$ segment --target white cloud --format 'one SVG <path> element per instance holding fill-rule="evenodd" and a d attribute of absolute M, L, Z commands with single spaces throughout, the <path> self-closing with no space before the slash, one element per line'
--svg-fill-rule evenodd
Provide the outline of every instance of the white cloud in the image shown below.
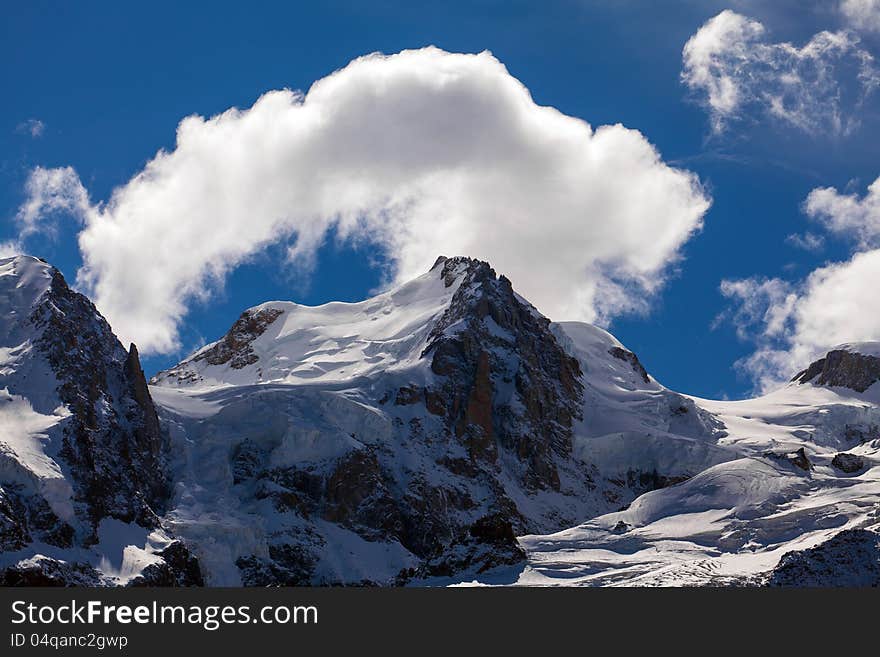
<path fill-rule="evenodd" d="M 833 346 L 849 342 L 880 340 L 880 296 L 876 289 L 880 274 L 880 248 L 855 254 L 850 260 L 827 265 L 814 271 L 803 281 L 792 283 L 778 279 L 750 279 L 722 282 L 721 292 L 736 303 L 734 311 L 723 318 L 732 320 L 740 337 L 755 341 L 757 348 L 753 354 L 739 362 L 738 366 L 755 381 L 758 389 L 765 392 L 781 384 Z"/>
<path fill-rule="evenodd" d="M 21 254 L 23 252 L 21 244 L 16 240 L 9 240 L 0 242 L 0 258 L 4 258 Z"/>
<path fill-rule="evenodd" d="M 268 244 L 292 239 L 291 261 L 307 265 L 330 228 L 345 238 L 373 242 L 385 250 L 395 265 L 389 277 L 401 281 L 425 271 L 438 255 L 470 255 L 488 260 L 544 312 L 556 319 L 606 320 L 617 313 L 643 308 L 683 243 L 698 229 L 710 202 L 695 175 L 666 165 L 644 135 L 616 124 L 594 129 L 584 121 L 535 104 L 527 90 L 492 54 L 462 55 L 428 48 L 390 56 L 370 55 L 315 83 L 306 95 L 287 90 L 265 93 L 249 110 L 232 109 L 210 119 L 190 115 L 179 124 L 175 150 L 159 152 L 140 173 L 115 191 L 106 203 L 83 212 L 85 227 L 78 239 L 85 264 L 77 277 L 123 339 L 136 341 L 144 351 L 172 351 L 178 344 L 178 325 L 194 299 L 205 299 L 229 271 Z"/>
<path fill-rule="evenodd" d="M 799 249 L 810 252 L 819 252 L 824 246 L 825 242 L 823 237 L 810 232 L 802 234 L 791 234 L 787 236 L 785 240 L 787 244 Z"/>
<path fill-rule="evenodd" d="M 733 316 L 738 336 L 742 339 L 751 339 L 756 336 L 750 331 L 758 326 L 762 337 L 777 337 L 783 334 L 797 298 L 791 283 L 775 278 L 753 278 L 722 281 L 720 288 L 723 295 L 738 302 Z"/>
<path fill-rule="evenodd" d="M 880 176 L 867 189 L 867 193 L 860 199 L 857 194 L 842 194 L 833 188 L 817 188 L 811 191 L 804 204 L 804 209 L 807 215 L 818 221 L 830 232 L 856 240 L 861 248 L 868 248 L 880 245 Z"/>
<path fill-rule="evenodd" d="M 54 219 L 60 214 L 68 214 L 82 220 L 89 216 L 93 209 L 87 192 L 74 169 L 70 167 L 47 169 L 39 166 L 32 170 L 25 185 L 26 200 L 19 208 L 15 218 L 19 228 L 18 240 L 22 241 L 31 235 L 42 232 L 54 233 L 55 228 Z"/>
<path fill-rule="evenodd" d="M 856 194 L 842 194 L 832 188 L 817 188 L 811 191 L 803 205 L 804 212 L 831 233 L 853 239 L 858 250 L 849 260 L 826 265 L 813 271 L 803 281 L 789 282 L 776 278 L 766 279 L 756 278 L 722 281 L 721 293 L 733 301 L 733 307 L 718 317 L 715 322 L 732 321 L 739 337 L 756 343 L 757 351 L 736 364 L 755 381 L 759 390 L 766 391 L 781 384 L 830 348 L 842 343 L 880 340 L 880 296 L 876 289 L 880 276 L 880 207 L 880 177 L 861 198 Z M 798 245 L 802 239 L 807 247 L 815 240 L 821 247 L 822 237 L 808 233 L 804 236 L 791 235 L 787 240 Z"/>
<path fill-rule="evenodd" d="M 803 47 L 768 41 L 765 27 L 759 22 L 725 9 L 701 27 L 684 45 L 682 80 L 708 108 L 713 132 L 721 133 L 727 124 L 754 110 L 767 113 L 783 122 L 809 133 L 829 132 L 838 135 L 851 133 L 859 125 L 854 111 L 880 84 L 880 74 L 870 53 L 860 46 L 858 36 L 848 31 L 816 33 Z"/>
<path fill-rule="evenodd" d="M 0 243 L 0 257 L 27 253 L 26 242 L 29 237 L 40 233 L 55 237 L 59 215 L 68 215 L 83 221 L 94 212 L 87 193 L 74 169 L 70 167 L 48 169 L 38 166 L 31 171 L 25 184 L 26 201 L 20 206 L 14 218 L 18 233 L 14 238 Z"/>
<path fill-rule="evenodd" d="M 840 5 L 840 9 L 843 14 L 851 25 L 857 29 L 868 31 L 880 31 L 880 0 L 843 0 Z"/>
<path fill-rule="evenodd" d="M 45 130 L 45 124 L 40 120 L 32 118 L 20 123 L 16 126 L 16 132 L 29 135 L 34 138 L 38 138 L 42 136 Z"/>

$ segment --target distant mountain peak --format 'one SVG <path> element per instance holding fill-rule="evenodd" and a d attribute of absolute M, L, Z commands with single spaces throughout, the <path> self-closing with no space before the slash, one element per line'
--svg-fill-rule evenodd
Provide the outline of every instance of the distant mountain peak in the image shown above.
<path fill-rule="evenodd" d="M 810 366 L 793 377 L 792 382 L 805 383 L 830 387 L 846 387 L 862 394 L 880 379 L 880 342 L 862 342 L 841 345 L 832 349 L 823 357 L 813 362 Z"/>
<path fill-rule="evenodd" d="M 306 306 L 286 301 L 267 301 L 231 318 L 229 331 L 147 385 L 134 343 L 126 350 L 91 302 L 68 287 L 59 271 L 35 257 L 0 258 L 0 584 L 187 585 L 406 584 L 489 577 L 522 569 L 522 583 L 839 583 L 851 567 L 876 561 L 880 405 L 872 394 L 856 396 L 880 379 L 880 343 L 840 344 L 796 376 L 795 383 L 759 399 L 718 403 L 689 397 L 665 388 L 622 343 L 601 328 L 579 322 L 552 322 L 515 291 L 511 282 L 482 259 L 440 256 L 425 274 L 363 301 Z M 785 543 L 801 550 L 770 573 Z"/>

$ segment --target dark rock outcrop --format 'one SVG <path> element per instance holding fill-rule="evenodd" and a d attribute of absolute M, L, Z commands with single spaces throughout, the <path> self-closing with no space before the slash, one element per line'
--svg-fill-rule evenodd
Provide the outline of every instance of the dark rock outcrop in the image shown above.
<path fill-rule="evenodd" d="M 852 529 L 840 532 L 828 540 L 812 548 L 786 553 L 775 568 L 770 573 L 767 584 L 774 587 L 880 587 L 880 535 L 871 531 L 859 529 Z"/>
<path fill-rule="evenodd" d="M 862 393 L 880 379 L 880 357 L 862 354 L 846 350 L 832 350 L 824 357 L 814 362 L 807 368 L 793 377 L 792 381 L 796 381 L 802 384 L 809 382 L 818 385 L 833 387 L 839 386 L 849 388 L 857 392 Z"/>
<path fill-rule="evenodd" d="M 315 563 L 314 557 L 300 545 L 282 544 L 269 546 L 269 559 L 252 556 L 239 558 L 236 563 L 241 573 L 242 582 L 243 586 L 308 586 L 312 581 L 312 576 Z"/>
<path fill-rule="evenodd" d="M 219 365 L 228 363 L 231 368 L 240 369 L 259 360 L 252 348 L 253 341 L 263 333 L 284 312 L 278 309 L 267 308 L 256 311 L 245 311 L 235 322 L 223 338 L 211 347 L 195 356 L 192 360 L 197 361 L 203 360 L 212 365 Z"/>
<path fill-rule="evenodd" d="M 51 286 L 31 316 L 31 322 L 40 332 L 36 345 L 48 361 L 59 383 L 57 394 L 72 413 L 64 428 L 64 440 L 60 455 L 70 469 L 79 515 L 95 528 L 100 519 L 108 517 L 149 527 L 158 526 L 157 512 L 161 512 L 169 492 L 167 474 L 163 460 L 163 441 L 157 416 L 144 379 L 135 346 L 126 352 L 103 317 L 86 297 L 70 290 L 60 272 L 53 270 Z"/>
<path fill-rule="evenodd" d="M 492 514 L 479 518 L 470 528 L 468 533 L 455 541 L 437 557 L 429 560 L 415 573 L 402 573 L 402 578 L 448 577 L 462 572 L 481 573 L 500 566 L 516 565 L 525 562 L 526 555 L 516 539 L 512 525 L 503 514 Z"/>
<path fill-rule="evenodd" d="M 0 487 L 0 552 L 20 550 L 32 541 L 37 541 L 61 548 L 72 547 L 76 531 L 71 525 L 59 519 L 44 499 L 36 494 L 27 494 L 18 486 L 7 484 Z"/>
<path fill-rule="evenodd" d="M 197 559 L 186 547 L 181 541 L 175 541 L 158 553 L 161 561 L 151 564 L 144 569 L 141 574 L 129 582 L 127 586 L 138 587 L 144 586 L 155 587 L 194 587 L 203 586 L 204 582 Z"/>
<path fill-rule="evenodd" d="M 72 554 L 78 559 L 98 542 L 101 522 L 111 519 L 152 530 L 161 527 L 160 517 L 170 493 L 166 452 L 168 446 L 142 370 L 136 346 L 125 349 L 92 303 L 86 297 L 70 289 L 61 273 L 40 260 L 23 256 L 11 262 L 25 289 L 39 290 L 33 296 L 14 300 L 5 324 L 11 328 L 10 339 L 27 341 L 34 348 L 27 350 L 6 375 L 10 395 L 16 395 L 39 407 L 51 409 L 60 401 L 65 413 L 57 412 L 58 421 L 48 429 L 47 443 L 52 448 L 50 465 L 64 475 L 64 486 L 42 489 L 42 474 L 34 474 L 28 461 L 17 461 L 14 451 L 3 455 L 12 465 L 13 476 L 0 482 L 0 551 L 27 551 L 30 544 L 37 544 L 34 557 L 6 567 L 1 580 L 12 585 L 68 585 L 99 586 L 112 585 L 118 580 L 104 575 L 90 565 L 39 555 L 39 550 L 52 545 L 52 555 Z M 179 543 L 157 562 L 155 569 L 165 569 L 166 580 L 192 581 L 198 566 L 193 558 L 185 563 L 178 558 L 183 546 Z M 45 280 L 46 288 L 34 287 L 34 280 Z"/>
<path fill-rule="evenodd" d="M 806 453 L 805 449 L 802 447 L 792 452 L 766 452 L 764 456 L 774 460 L 790 464 L 806 472 L 812 471 L 813 465 Z"/>
<path fill-rule="evenodd" d="M 523 484 L 532 489 L 548 488 L 558 491 L 560 483 L 556 460 L 571 454 L 571 430 L 574 420 L 579 417 L 583 390 L 580 367 L 576 359 L 567 354 L 550 331 L 550 322 L 518 297 L 506 276 L 498 277 L 487 263 L 466 258 L 439 259 L 435 266 L 447 287 L 458 281 L 459 286 L 447 310 L 433 328 L 423 357 L 431 357 L 431 370 L 443 380 L 439 387 L 431 391 L 434 414 L 443 415 L 455 436 L 463 440 L 472 461 L 487 464 L 495 463 L 499 449 L 505 450 L 526 466 L 521 474 Z"/>
<path fill-rule="evenodd" d="M 609 353 L 616 358 L 628 362 L 645 383 L 650 383 L 650 378 L 646 370 L 639 360 L 636 354 L 620 347 L 615 346 L 609 350 Z"/>
<path fill-rule="evenodd" d="M 832 466 L 845 473 L 851 474 L 862 470 L 865 466 L 865 460 L 860 456 L 848 453 L 837 453 L 832 460 Z"/>
<path fill-rule="evenodd" d="M 32 559 L 7 567 L 0 572 L 0 586 L 21 587 L 94 587 L 113 585 L 111 581 L 87 564 L 64 562 L 42 556 L 37 556 Z"/>

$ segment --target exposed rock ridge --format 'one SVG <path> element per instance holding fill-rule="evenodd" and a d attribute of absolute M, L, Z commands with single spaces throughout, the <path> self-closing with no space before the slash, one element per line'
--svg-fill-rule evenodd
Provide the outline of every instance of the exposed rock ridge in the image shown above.
<path fill-rule="evenodd" d="M 804 587 L 880 587 L 880 533 L 863 529 L 849 529 L 838 533 L 826 541 L 812 548 L 786 553 L 771 572 L 767 582 L 769 586 Z"/>
<path fill-rule="evenodd" d="M 806 369 L 798 373 L 792 380 L 802 384 L 809 382 L 818 385 L 833 387 L 846 387 L 860 393 L 865 391 L 880 379 L 880 357 L 855 353 L 848 350 L 839 349 L 829 351 L 826 356 L 814 362 Z"/>
<path fill-rule="evenodd" d="M 465 441 L 472 461 L 495 463 L 499 448 L 507 450 L 526 466 L 521 478 L 526 487 L 559 489 L 559 477 L 555 460 L 571 453 L 571 431 L 573 420 L 580 417 L 583 388 L 580 367 L 576 359 L 566 353 L 550 330 L 550 321 L 520 299 L 505 276 L 498 277 L 487 262 L 461 257 L 439 260 L 434 267 L 448 288 L 458 279 L 459 285 L 447 309 L 432 329 L 422 357 L 431 357 L 431 370 L 440 377 L 437 389 L 430 391 L 435 415 L 441 411 L 456 436 Z"/>
<path fill-rule="evenodd" d="M 650 378 L 646 370 L 639 360 L 635 353 L 616 346 L 610 349 L 608 353 L 616 358 L 628 362 L 645 383 L 650 383 Z"/>
<path fill-rule="evenodd" d="M 259 310 L 248 310 L 242 313 L 224 337 L 211 347 L 194 356 L 193 361 L 205 360 L 209 365 L 220 365 L 228 363 L 232 369 L 240 369 L 257 362 L 258 356 L 253 352 L 252 343 L 284 312 L 279 309 L 266 308 Z"/>
<path fill-rule="evenodd" d="M 32 315 L 31 321 L 42 330 L 37 346 L 47 358 L 59 382 L 58 393 L 62 401 L 71 409 L 72 415 L 65 428 L 64 444 L 61 454 L 72 470 L 78 502 L 86 509 L 86 515 L 94 526 L 103 516 L 154 527 L 157 523 L 155 511 L 160 511 L 169 493 L 167 477 L 162 459 L 162 438 L 155 409 L 145 384 L 136 349 L 127 353 L 89 299 L 70 290 L 59 271 L 53 270 L 51 288 Z"/>
<path fill-rule="evenodd" d="M 68 412 L 53 430 L 58 434 L 56 458 L 72 491 L 73 517 L 63 522 L 39 493 L 13 481 L 0 481 L 0 551 L 19 550 L 32 543 L 44 543 L 59 548 L 88 549 L 98 541 L 100 523 L 108 518 L 157 530 L 170 490 L 165 452 L 167 445 L 134 345 L 126 351 L 93 304 L 82 295 L 71 290 L 58 270 L 47 266 L 48 286 L 29 308 L 24 325 L 30 331 L 35 362 L 46 362 L 57 383 L 55 393 Z M 13 564 L 0 571 L 0 584 L 106 585 L 114 582 L 88 564 L 40 556 Z M 181 542 L 171 539 L 164 548 L 177 564 L 187 562 L 188 572 L 180 571 L 160 554 L 151 576 L 163 576 L 165 581 L 195 583 L 192 556 Z M 21 384 L 12 392 L 28 397 L 29 389 Z"/>

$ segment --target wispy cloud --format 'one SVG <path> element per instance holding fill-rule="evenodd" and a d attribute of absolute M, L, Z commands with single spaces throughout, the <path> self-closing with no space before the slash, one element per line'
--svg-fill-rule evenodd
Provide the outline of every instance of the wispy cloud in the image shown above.
<path fill-rule="evenodd" d="M 72 167 L 52 168 L 36 167 L 31 171 L 25 184 L 26 200 L 18 209 L 14 219 L 18 232 L 15 237 L 0 244 L 0 257 L 26 252 L 26 242 L 32 235 L 43 234 L 53 238 L 57 235 L 57 222 L 60 217 L 66 215 L 83 222 L 95 209 L 90 201 L 88 193 L 82 185 L 78 176 Z"/>
<path fill-rule="evenodd" d="M 27 134 L 34 138 L 38 138 L 43 135 L 46 127 L 42 121 L 37 119 L 32 118 L 18 124 L 16 127 L 16 132 L 22 134 Z"/>
<path fill-rule="evenodd" d="M 880 84 L 880 73 L 871 54 L 863 47 L 857 35 L 851 31 L 819 32 L 801 47 L 786 42 L 776 43 L 768 40 L 766 27 L 760 22 L 726 9 L 704 24 L 684 45 L 682 80 L 708 110 L 713 133 L 719 134 L 732 123 L 754 114 L 764 114 L 807 133 L 845 135 L 854 131 L 859 125 L 857 109 Z"/>
<path fill-rule="evenodd" d="M 823 237 L 810 232 L 800 234 L 791 234 L 786 237 L 785 242 L 793 247 L 810 252 L 818 252 L 824 247 L 825 241 Z"/>
<path fill-rule="evenodd" d="M 841 12 L 847 20 L 855 29 L 874 32 L 880 32 L 880 0 L 842 0 L 840 7 Z"/>

